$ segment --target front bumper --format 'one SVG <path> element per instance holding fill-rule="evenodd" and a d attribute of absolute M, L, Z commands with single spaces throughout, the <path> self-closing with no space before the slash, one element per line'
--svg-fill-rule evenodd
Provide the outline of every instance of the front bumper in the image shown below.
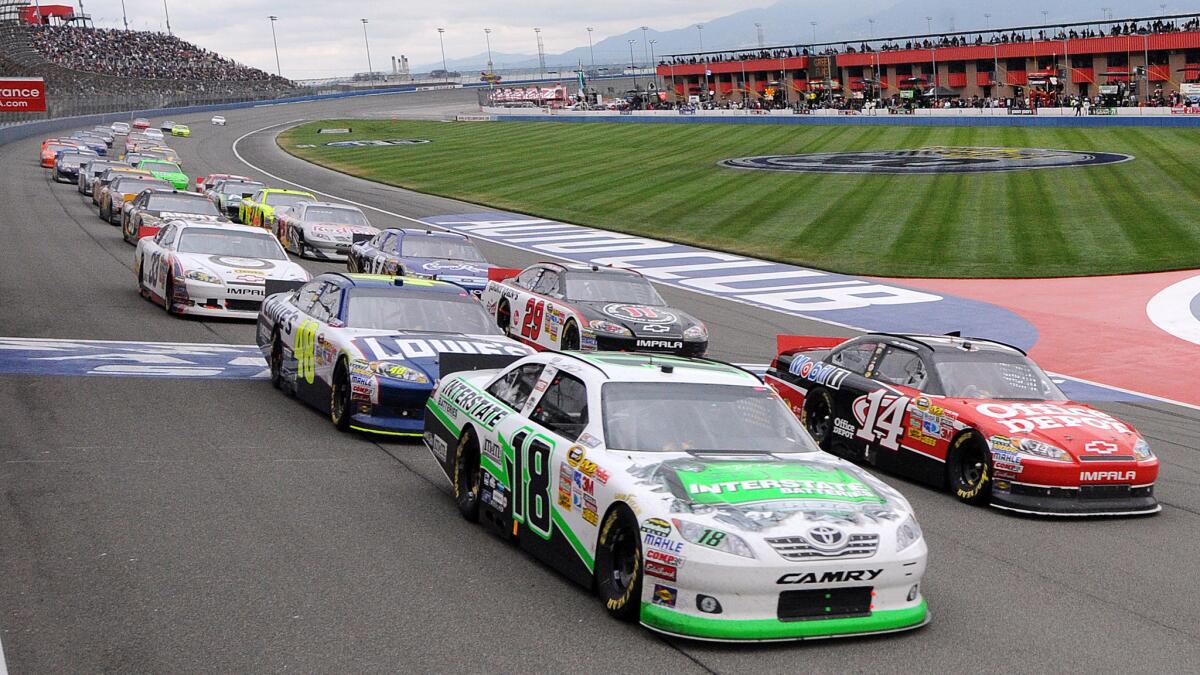
<path fill-rule="evenodd" d="M 425 410 L 432 388 L 431 384 L 402 384 L 390 380 L 373 377 L 374 382 L 362 381 L 360 392 L 352 392 L 353 400 L 352 428 L 359 431 L 395 436 L 421 436 L 425 426 Z M 352 391 L 356 383 L 352 381 Z"/>
<path fill-rule="evenodd" d="M 931 615 L 923 597 L 917 605 L 908 608 L 875 611 L 865 617 L 841 618 L 801 621 L 783 621 L 776 619 L 754 619 L 734 620 L 685 615 L 660 606 L 644 603 L 641 608 L 641 624 L 652 630 L 673 636 L 710 641 L 748 642 L 789 641 L 872 635 L 906 631 L 919 628 L 930 622 Z"/>
<path fill-rule="evenodd" d="M 63 171 L 56 168 L 54 172 L 54 179 L 56 182 L 71 183 L 78 183 L 78 171 Z"/>
<path fill-rule="evenodd" d="M 686 357 L 701 357 L 707 352 L 708 340 L 699 341 L 676 338 L 648 338 L 620 337 L 596 333 L 598 351 L 618 351 L 663 353 Z"/>
<path fill-rule="evenodd" d="M 193 315 L 257 320 L 262 302 L 265 298 L 265 289 L 245 287 L 246 292 L 231 294 L 229 287 L 188 280 L 182 284 L 177 280 L 173 307 L 177 313 Z M 240 291 L 243 287 L 234 287 Z"/>
<path fill-rule="evenodd" d="M 318 260 L 337 261 L 346 261 L 352 242 L 319 241 L 304 239 L 300 245 L 301 256 Z"/>
<path fill-rule="evenodd" d="M 1000 479 L 993 483 L 991 505 L 1000 509 L 1029 514 L 1057 516 L 1110 516 L 1147 515 L 1159 512 L 1161 508 L 1153 493 L 1153 485 L 1136 486 L 1122 485 L 1087 485 L 1079 488 L 1042 486 Z"/>

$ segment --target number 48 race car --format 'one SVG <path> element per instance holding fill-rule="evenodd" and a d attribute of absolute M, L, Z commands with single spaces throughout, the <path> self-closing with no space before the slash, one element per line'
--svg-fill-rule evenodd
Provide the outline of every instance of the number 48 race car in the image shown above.
<path fill-rule="evenodd" d="M 908 503 L 899 493 L 851 464 L 819 450 L 776 394 L 753 374 L 720 362 L 641 354 L 541 352 L 498 370 L 443 370 L 442 380 L 426 406 L 424 441 L 451 482 L 459 510 L 470 521 L 481 521 L 575 581 L 595 589 L 610 615 L 670 634 L 702 639 L 740 641 L 789 640 L 899 631 L 923 626 L 930 617 L 919 587 L 926 564 L 926 544 Z"/>
<path fill-rule="evenodd" d="M 1054 515 L 1126 515 L 1155 513 L 1161 509 L 1152 492 L 1160 465 L 1147 444 L 1131 427 L 1102 411 L 1069 400 L 1046 374 L 1019 349 L 987 340 L 949 336 L 870 334 L 851 339 L 779 336 L 780 353 L 765 378 L 791 405 L 813 436 L 825 449 L 940 487 L 946 484 L 961 501 L 1028 513 Z"/>

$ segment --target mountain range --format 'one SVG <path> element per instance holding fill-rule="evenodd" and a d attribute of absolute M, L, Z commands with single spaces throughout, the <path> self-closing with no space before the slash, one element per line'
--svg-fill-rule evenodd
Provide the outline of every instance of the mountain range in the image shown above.
<path fill-rule="evenodd" d="M 702 31 L 691 25 L 648 29 L 644 39 L 657 41 L 653 46 L 655 57 L 680 53 L 707 51 L 755 48 L 759 45 L 757 23 L 763 26 L 763 45 L 806 45 L 815 42 L 858 41 L 872 37 L 888 37 L 940 32 L 982 30 L 988 27 L 1007 27 L 1103 20 L 1101 9 L 1092 3 L 1074 1 L 1054 3 L 1044 0 L 1007 0 L 1001 3 L 977 3 L 967 0 L 856 0 L 851 3 L 837 3 L 820 0 L 781 0 L 771 5 L 739 11 L 704 23 Z M 629 64 L 631 59 L 629 40 L 633 40 L 633 62 L 640 66 L 650 62 L 649 45 L 643 42 L 643 32 L 638 28 L 594 42 L 591 52 L 586 44 L 564 52 L 546 55 L 547 69 L 573 68 L 582 65 L 599 64 Z M 1161 15 L 1160 0 L 1126 0 L 1113 10 L 1116 19 Z M 495 68 L 539 68 L 537 54 L 493 52 Z M 468 72 L 486 69 L 487 53 L 447 60 L 449 69 Z M 442 66 L 441 62 L 414 65 L 413 72 L 426 72 Z M 1168 5 L 1168 13 L 1181 11 Z"/>

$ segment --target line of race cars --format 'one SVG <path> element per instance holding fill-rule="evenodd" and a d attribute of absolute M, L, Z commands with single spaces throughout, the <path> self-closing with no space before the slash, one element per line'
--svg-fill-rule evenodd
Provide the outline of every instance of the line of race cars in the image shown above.
<path fill-rule="evenodd" d="M 100 130 L 43 143 L 42 166 L 51 151 L 54 178 L 78 164 L 77 187 L 133 243 L 137 290 L 170 313 L 255 319 L 256 337 L 275 387 L 326 414 L 338 430 L 421 439 L 446 476 L 464 519 L 482 524 L 597 593 L 610 615 L 668 634 L 708 640 L 790 640 L 908 631 L 931 620 L 921 586 L 928 550 L 912 508 L 903 496 L 861 467 L 865 464 L 949 490 L 959 501 L 1032 514 L 1113 516 L 1156 513 L 1157 459 L 1137 431 L 1106 413 L 1068 399 L 1022 350 L 990 340 L 955 335 L 867 334 L 850 339 L 782 335 L 765 376 L 705 357 L 710 337 L 702 321 L 668 305 L 650 282 L 633 270 L 546 261 L 519 270 L 491 266 L 467 236 L 441 231 L 373 227 L 362 210 L 232 174 L 199 176 L 189 192 L 155 164 L 183 164 L 161 141 L 113 125 L 111 137 L 125 136 L 123 160 L 108 159 L 94 150 Z M 345 262 L 346 270 L 312 275 L 288 256 Z"/>

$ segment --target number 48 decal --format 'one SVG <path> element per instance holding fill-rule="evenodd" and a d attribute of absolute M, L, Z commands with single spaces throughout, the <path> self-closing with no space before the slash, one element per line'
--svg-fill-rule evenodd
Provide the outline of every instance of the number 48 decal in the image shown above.
<path fill-rule="evenodd" d="M 855 437 L 869 443 L 876 443 L 890 450 L 898 450 L 900 440 L 904 432 L 904 415 L 911 400 L 909 397 L 891 394 L 882 388 L 855 399 L 853 406 L 853 411 L 859 426 Z"/>

